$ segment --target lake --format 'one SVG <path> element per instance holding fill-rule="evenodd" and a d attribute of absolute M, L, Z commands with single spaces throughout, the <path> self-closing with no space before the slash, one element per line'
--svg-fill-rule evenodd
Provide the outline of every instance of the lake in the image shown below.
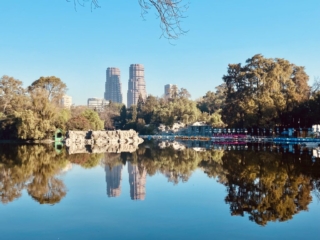
<path fill-rule="evenodd" d="M 320 159 L 313 156 L 313 151 L 298 145 L 293 146 L 265 144 L 227 145 L 216 145 L 169 142 L 147 142 L 139 146 L 138 150 L 132 153 L 121 153 L 69 154 L 65 147 L 61 150 L 48 145 L 26 145 L 0 144 L 0 213 L 1 239 L 156 239 L 299 239 L 318 238 L 320 233 L 319 223 L 320 217 Z"/>

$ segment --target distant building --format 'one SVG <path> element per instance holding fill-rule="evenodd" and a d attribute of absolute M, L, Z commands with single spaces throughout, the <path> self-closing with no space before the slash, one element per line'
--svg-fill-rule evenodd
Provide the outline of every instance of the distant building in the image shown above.
<path fill-rule="evenodd" d="M 96 98 L 90 98 L 87 100 L 87 104 L 88 108 L 90 108 L 94 110 L 98 111 L 98 112 L 103 110 L 105 106 L 107 106 L 109 103 L 110 102 L 104 99 Z"/>
<path fill-rule="evenodd" d="M 122 103 L 122 93 L 120 77 L 120 70 L 117 68 L 107 68 L 106 73 L 106 79 L 105 88 L 104 99 L 110 101 L 120 103 Z"/>
<path fill-rule="evenodd" d="M 178 93 L 178 86 L 174 84 L 166 84 L 164 87 L 164 98 L 168 99 L 169 98 L 173 98 L 175 94 L 176 96 Z"/>
<path fill-rule="evenodd" d="M 141 64 L 131 64 L 129 70 L 128 93 L 127 91 L 127 107 L 129 108 L 130 106 L 134 104 L 136 105 L 138 103 L 139 95 L 141 95 L 143 99 L 146 99 L 147 95 L 146 89 L 146 85 L 144 77 L 144 66 Z"/>
<path fill-rule="evenodd" d="M 63 95 L 63 96 L 60 100 L 60 105 L 65 108 L 70 109 L 70 108 L 72 105 L 72 98 L 71 96 Z"/>

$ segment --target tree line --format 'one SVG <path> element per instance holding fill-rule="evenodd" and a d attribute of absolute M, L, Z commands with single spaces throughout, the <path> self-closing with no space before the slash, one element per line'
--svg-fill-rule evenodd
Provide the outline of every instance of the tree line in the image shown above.
<path fill-rule="evenodd" d="M 133 129 L 142 134 L 151 134 L 156 132 L 157 127 L 161 124 L 170 127 L 176 122 L 181 122 L 188 125 L 200 120 L 214 127 L 250 128 L 255 127 L 271 128 L 276 126 L 295 127 L 309 127 L 313 124 L 320 122 L 320 80 L 316 78 L 312 87 L 308 85 L 309 77 L 306 73 L 304 67 L 298 66 L 284 59 L 277 58 L 273 59 L 264 57 L 259 54 L 247 60 L 245 65 L 239 64 L 228 64 L 227 73 L 222 77 L 223 83 L 216 87 L 214 91 L 208 91 L 202 98 L 195 100 L 190 100 L 191 95 L 186 89 L 173 87 L 169 97 L 157 97 L 150 95 L 145 99 L 140 96 L 137 104 L 128 108 L 122 104 L 111 102 L 100 111 L 83 106 L 74 106 L 69 109 L 64 109 L 60 104 L 61 97 L 66 93 L 67 87 L 59 78 L 53 76 L 49 77 L 41 77 L 26 88 L 23 88 L 21 81 L 8 76 L 3 76 L 0 80 L 0 139 L 41 139 L 50 138 L 53 132 L 58 128 L 65 132 L 69 130 L 81 130 L 124 129 Z"/>
<path fill-rule="evenodd" d="M 83 107 L 77 107 L 70 110 L 63 108 L 60 103 L 62 96 L 67 92 L 67 86 L 58 78 L 53 76 L 49 77 L 41 77 L 26 88 L 23 88 L 21 81 L 9 76 L 3 76 L 0 80 L 0 139 L 16 139 L 29 140 L 48 139 L 52 138 L 53 134 L 57 129 L 61 129 L 62 131 L 75 130 L 83 128 L 96 130 L 103 129 L 103 122 L 94 110 Z"/>

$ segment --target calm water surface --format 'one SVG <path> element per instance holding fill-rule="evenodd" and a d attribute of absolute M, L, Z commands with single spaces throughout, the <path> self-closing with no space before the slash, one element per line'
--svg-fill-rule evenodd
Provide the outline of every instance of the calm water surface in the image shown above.
<path fill-rule="evenodd" d="M 1 239 L 135 239 L 213 239 L 318 239 L 320 232 L 319 224 L 320 216 L 320 159 L 312 157 L 309 150 L 295 145 L 289 152 L 287 147 L 256 145 L 246 147 L 227 147 L 218 149 L 186 148 L 171 144 L 162 144 L 162 149 L 155 143 L 148 143 L 140 146 L 136 152 L 132 153 L 77 154 L 69 155 L 66 150 L 56 151 L 51 146 L 35 145 L 0 145 L 0 214 Z"/>

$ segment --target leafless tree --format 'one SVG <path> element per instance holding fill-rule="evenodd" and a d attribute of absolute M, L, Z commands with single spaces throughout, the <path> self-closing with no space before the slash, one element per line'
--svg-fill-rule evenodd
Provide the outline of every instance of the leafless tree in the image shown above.
<path fill-rule="evenodd" d="M 316 77 L 314 77 L 314 82 L 311 88 L 311 96 L 315 94 L 320 91 L 320 77 L 318 76 Z"/>
<path fill-rule="evenodd" d="M 186 17 L 184 14 L 188 9 L 189 3 L 186 3 L 186 0 L 137 0 L 141 7 L 141 15 L 144 19 L 144 17 L 150 10 L 155 9 L 158 17 L 160 21 L 160 27 L 162 31 L 161 37 L 163 37 L 171 40 L 178 39 L 182 35 L 183 35 L 187 32 L 181 27 L 181 23 L 182 19 Z M 84 2 L 91 2 L 91 9 L 97 8 L 101 7 L 98 0 L 65 0 L 68 2 L 73 2 L 76 10 L 77 5 L 84 6 Z"/>

